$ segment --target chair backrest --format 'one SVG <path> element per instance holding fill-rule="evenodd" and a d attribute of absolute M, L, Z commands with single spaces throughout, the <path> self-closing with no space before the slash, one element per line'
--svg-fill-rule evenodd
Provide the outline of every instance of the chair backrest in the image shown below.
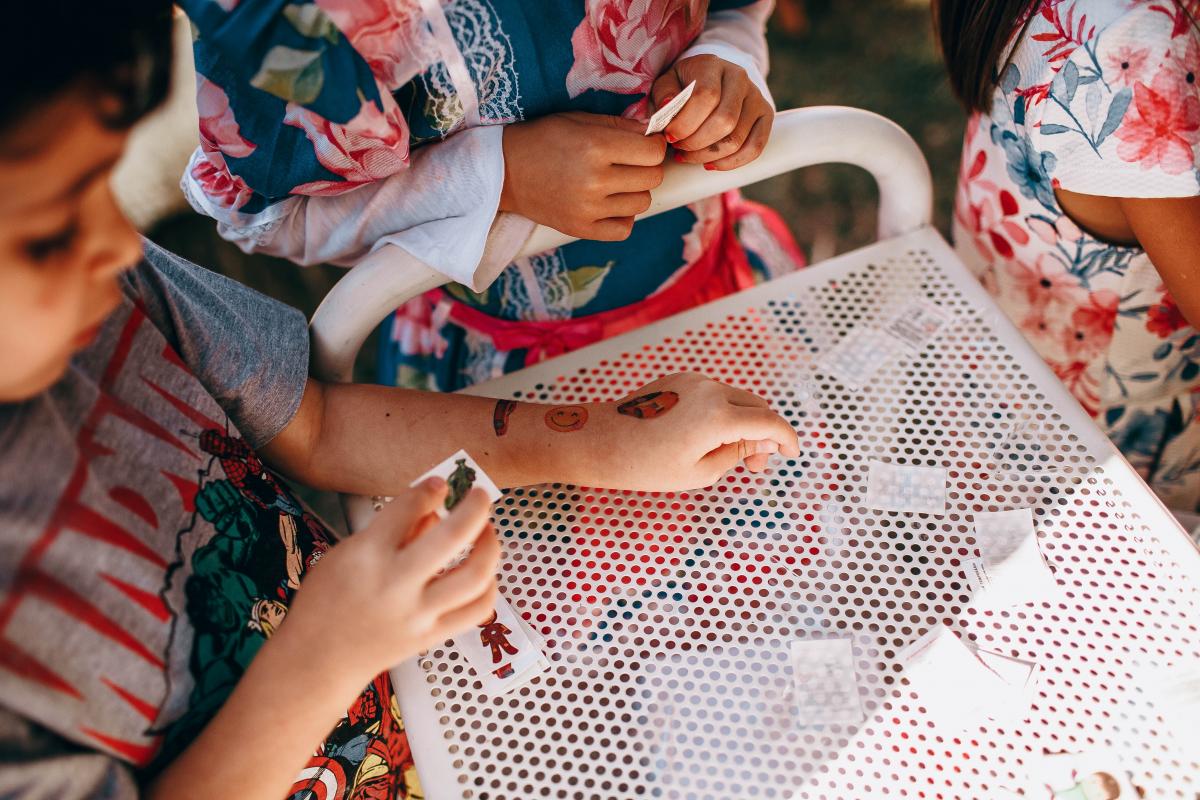
<path fill-rule="evenodd" d="M 768 145 L 757 160 L 733 171 L 719 172 L 668 162 L 663 183 L 653 193 L 651 207 L 638 218 L 651 216 L 735 188 L 745 186 L 798 168 L 825 163 L 845 163 L 861 167 L 873 176 L 879 187 L 878 237 L 883 240 L 930 223 L 932 210 L 932 183 L 928 166 L 917 144 L 898 125 L 876 114 L 855 108 L 827 106 L 789 110 L 778 113 Z M 365 339 L 395 308 L 417 295 L 445 283 L 447 279 L 397 246 L 387 245 L 375 251 L 348 272 L 328 294 L 311 319 L 314 375 L 325 381 L 344 382 L 351 380 L 354 361 Z M 573 237 L 539 225 L 519 255 L 533 255 L 573 241 Z"/>

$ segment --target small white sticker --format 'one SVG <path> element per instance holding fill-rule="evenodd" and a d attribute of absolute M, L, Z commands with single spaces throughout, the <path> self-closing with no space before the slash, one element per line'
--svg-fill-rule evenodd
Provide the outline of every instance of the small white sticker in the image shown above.
<path fill-rule="evenodd" d="M 902 342 L 913 350 L 920 350 L 935 337 L 938 332 L 949 319 L 949 315 L 940 307 L 926 301 L 916 301 L 906 306 L 883 327 L 884 331 Z"/>
<path fill-rule="evenodd" d="M 946 469 L 939 467 L 901 466 L 873 460 L 868 465 L 868 487 L 862 503 L 868 507 L 879 510 L 906 511 L 934 514 L 945 514 L 947 473 Z"/>
<path fill-rule="evenodd" d="M 807 639 L 791 642 L 790 651 L 797 718 L 801 725 L 834 724 L 855 724 L 863 722 L 864 716 L 859 696 L 853 656 L 851 638 L 832 639 Z"/>
<path fill-rule="evenodd" d="M 1002 608 L 1022 603 L 1039 602 L 1057 594 L 1058 585 L 1039 547 L 1031 508 L 995 512 L 977 512 L 974 517 L 975 535 L 980 557 L 963 560 L 963 571 L 973 593 L 972 604 L 982 608 Z"/>
<path fill-rule="evenodd" d="M 851 331 L 818 361 L 818 368 L 836 378 L 847 388 L 858 389 L 866 385 L 882 367 L 894 360 L 901 349 L 900 343 L 893 337 L 876 329 L 868 328 Z"/>

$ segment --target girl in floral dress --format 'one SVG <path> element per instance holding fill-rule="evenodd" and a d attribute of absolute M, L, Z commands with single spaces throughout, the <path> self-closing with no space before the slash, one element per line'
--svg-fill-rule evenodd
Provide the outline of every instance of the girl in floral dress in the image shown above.
<path fill-rule="evenodd" d="M 771 0 L 592 0 L 532 5 L 522 0 L 285 0 L 183 0 L 194 25 L 201 141 L 182 182 L 192 205 L 217 220 L 221 234 L 245 249 L 279 254 L 300 263 L 353 263 L 384 242 L 397 245 L 454 281 L 407 304 L 382 326 L 381 382 L 451 391 L 641 325 L 797 267 L 803 260 L 777 216 L 730 193 L 633 224 L 660 179 L 669 140 L 677 160 L 723 171 L 758 157 L 775 113 L 765 84 L 766 46 L 763 31 Z M 537 222 L 585 239 L 510 264 Z M 643 136 L 646 117 L 695 79 L 696 91 L 663 136 Z"/>
<path fill-rule="evenodd" d="M 934 0 L 935 19 L 955 90 L 972 112 L 966 135 L 956 204 L 955 239 L 959 253 L 1054 371 L 1171 508 L 1195 511 L 1200 498 L 1200 335 L 1189 321 L 1200 322 L 1200 182 L 1195 150 L 1200 140 L 1200 37 L 1193 21 L 1197 4 L 1158 0 Z"/>

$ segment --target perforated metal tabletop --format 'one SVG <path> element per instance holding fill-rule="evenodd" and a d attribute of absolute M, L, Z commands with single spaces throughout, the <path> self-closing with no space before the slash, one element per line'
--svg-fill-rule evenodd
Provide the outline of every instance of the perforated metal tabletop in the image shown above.
<path fill-rule="evenodd" d="M 1033 791 L 1029 772 L 1043 750 L 1111 751 L 1149 798 L 1195 798 L 1200 791 L 1200 766 L 1162 722 L 1146 687 L 1153 670 L 1200 660 L 1200 553 L 938 237 L 928 228 L 835 259 L 668 320 L 473 389 L 476 394 L 559 403 L 615 398 L 665 373 L 692 369 L 762 394 L 799 430 L 803 455 L 757 476 L 737 470 L 707 490 L 663 495 L 554 486 L 508 491 L 494 516 L 505 546 L 500 591 L 544 638 L 552 671 L 507 697 L 482 697 L 464 660 L 448 645 L 397 669 L 401 706 L 427 798 L 934 798 L 992 798 Z M 897 664 L 896 653 L 939 622 L 980 647 L 1040 664 L 1039 688 L 1025 720 L 967 727 L 927 714 Z M 1060 586 L 1059 598 L 997 611 L 974 609 L 959 561 L 974 554 L 973 514 L 1020 507 L 1033 507 L 1039 542 Z M 862 389 L 849 390 L 819 370 L 817 360 L 843 337 L 918 299 L 939 305 L 951 319 L 918 355 L 899 358 Z M 797 639 L 852 635 L 864 724 L 811 726 L 790 702 L 788 645 Z M 868 461 L 947 468 L 948 500 L 944 515 L 874 511 L 863 504 Z"/>

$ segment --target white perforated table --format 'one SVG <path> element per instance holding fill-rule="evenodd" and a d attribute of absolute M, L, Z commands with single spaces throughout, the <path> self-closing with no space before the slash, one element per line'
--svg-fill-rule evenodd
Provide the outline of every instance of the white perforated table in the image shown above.
<path fill-rule="evenodd" d="M 500 590 L 546 640 L 551 672 L 503 699 L 480 696 L 468 666 L 450 646 L 397 668 L 401 706 L 427 799 L 447 798 L 992 798 L 1028 787 L 1028 769 L 1043 750 L 1114 752 L 1150 798 L 1195 798 L 1200 790 L 1200 766 L 1164 727 L 1144 686 L 1151 669 L 1200 660 L 1200 553 L 936 234 L 927 228 L 846 255 L 626 335 L 475 388 L 473 394 L 562 403 L 615 398 L 662 374 L 693 369 L 760 393 L 800 431 L 803 455 L 757 476 L 738 470 L 707 490 L 665 496 L 554 485 L 506 492 L 494 518 L 505 545 Z M 1040 686 L 1027 720 L 958 730 L 950 721 L 928 718 L 895 662 L 896 651 L 938 623 L 984 648 L 1041 664 Z M 1062 591 L 1058 600 L 991 612 L 973 610 L 959 561 L 973 553 L 973 513 L 1032 506 L 1040 542 Z M 953 318 L 917 357 L 900 357 L 862 390 L 850 391 L 818 370 L 816 360 L 851 330 L 871 324 L 916 298 L 937 304 Z M 852 635 L 859 689 L 867 718 L 862 725 L 808 726 L 788 702 L 787 645 L 795 639 Z M 949 499 L 945 515 L 873 511 L 861 503 L 870 459 L 948 469 Z"/>

